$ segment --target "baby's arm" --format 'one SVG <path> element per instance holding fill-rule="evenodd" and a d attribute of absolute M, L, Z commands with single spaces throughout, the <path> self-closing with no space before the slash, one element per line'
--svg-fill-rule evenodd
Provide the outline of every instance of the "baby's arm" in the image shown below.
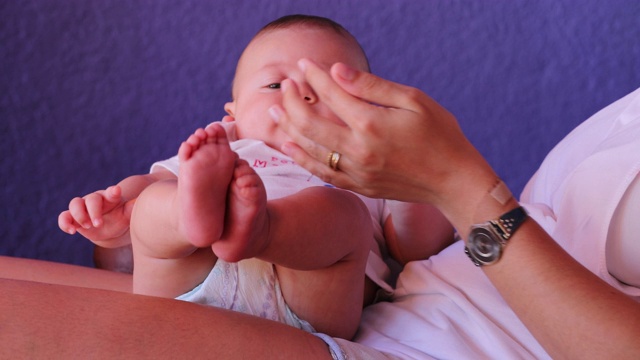
<path fill-rule="evenodd" d="M 99 246 L 110 248 L 119 247 L 130 243 L 129 226 L 131 211 L 136 198 L 148 185 L 160 180 L 176 176 L 165 169 L 152 174 L 138 175 L 127 177 L 115 186 L 111 186 L 104 190 L 99 190 L 81 198 L 77 197 L 71 200 L 68 210 L 64 211 L 59 215 L 58 222 L 60 229 L 70 234 L 78 232 Z"/>
<path fill-rule="evenodd" d="M 414 203 L 386 200 L 391 212 L 384 225 L 385 238 L 389 250 L 393 258 L 403 264 L 416 260 L 425 259 L 437 253 L 452 243 L 454 236 L 453 227 L 440 211 L 428 204 Z"/>

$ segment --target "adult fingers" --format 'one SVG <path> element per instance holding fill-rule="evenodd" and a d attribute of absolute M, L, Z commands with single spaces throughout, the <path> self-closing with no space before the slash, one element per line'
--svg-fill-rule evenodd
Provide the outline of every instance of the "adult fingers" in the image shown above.
<path fill-rule="evenodd" d="M 329 151 L 325 150 L 323 158 L 321 155 L 319 159 L 306 152 L 303 148 L 292 142 L 288 142 L 283 145 L 282 151 L 293 159 L 297 163 L 324 181 L 332 184 L 341 188 L 354 190 L 357 184 L 351 177 L 349 172 L 341 171 L 353 166 L 350 160 L 343 156 L 339 161 L 337 170 L 331 169 L 328 164 Z M 322 160 L 324 158 L 324 163 Z"/>
<path fill-rule="evenodd" d="M 329 119 L 326 112 L 323 114 L 317 112 L 315 107 L 306 102 L 300 94 L 296 85 L 292 80 L 286 80 L 281 83 L 283 95 L 282 107 L 275 106 L 270 109 L 271 116 L 277 121 L 279 125 L 291 138 L 295 142 L 303 148 L 310 154 L 314 156 L 319 156 L 328 148 L 333 149 L 349 140 L 349 128 L 343 125 Z M 345 96 L 349 96 L 344 90 Z"/>
<path fill-rule="evenodd" d="M 290 80 L 282 81 L 283 107 L 273 106 L 270 110 L 271 116 L 290 137 L 295 144 L 284 144 L 282 151 L 293 158 L 296 162 L 310 171 L 323 180 L 341 187 L 355 190 L 358 186 L 356 179 L 363 156 L 366 151 L 368 133 L 363 137 L 355 132 L 349 127 L 349 123 L 355 123 L 360 127 L 358 117 L 368 110 L 370 113 L 368 118 L 376 119 L 382 116 L 378 113 L 386 109 L 363 102 L 340 89 L 327 73 L 311 63 L 315 87 L 318 89 L 317 95 L 326 106 L 328 101 L 335 107 L 340 107 L 344 109 L 341 114 L 328 114 L 325 107 L 325 114 L 318 114 L 300 95 L 295 84 Z M 331 169 L 328 163 L 328 156 L 333 151 L 337 151 L 342 155 L 338 167 L 338 171 Z M 335 122 L 336 115 L 345 123 L 341 124 Z M 343 103 L 352 104 L 343 107 Z"/>
<path fill-rule="evenodd" d="M 282 82 L 283 100 L 284 109 L 276 105 L 270 109 L 271 114 L 279 125 L 304 152 L 294 148 L 289 148 L 296 153 L 288 156 L 295 155 L 295 160 L 318 176 L 335 184 L 342 184 L 347 182 L 347 177 L 342 174 L 336 174 L 327 164 L 327 158 L 332 150 L 343 154 L 339 168 L 348 174 L 354 170 L 352 166 L 357 166 L 351 160 L 361 160 L 362 146 L 362 137 L 352 131 L 348 124 L 349 119 L 357 118 L 365 110 L 352 113 L 343 112 L 342 122 L 338 124 L 336 116 L 340 116 L 323 107 L 324 113 L 317 112 L 315 108 L 302 99 L 295 84 L 289 80 Z M 355 108 L 360 101 L 342 90 L 334 83 L 327 73 L 318 68 L 317 78 L 323 78 L 318 82 L 325 82 L 325 86 L 332 87 L 336 90 L 333 95 L 329 95 L 332 91 L 323 91 L 317 94 L 321 102 L 330 101 L 340 106 L 340 99 L 327 99 L 327 97 L 334 96 L 341 92 L 345 102 L 350 102 L 354 105 L 346 108 Z M 366 104 L 365 106 L 380 110 L 381 108 Z M 286 149 L 282 150 L 287 153 Z"/>
<path fill-rule="evenodd" d="M 311 61 L 303 59 L 299 63 L 305 74 L 305 78 L 321 100 L 334 114 L 348 126 L 341 133 L 326 126 L 319 131 L 315 132 L 316 122 L 305 124 L 310 129 L 303 133 L 312 140 L 341 153 L 347 158 L 361 166 L 372 161 L 372 155 L 377 151 L 380 144 L 388 145 L 391 135 L 399 136 L 388 131 L 402 132 L 406 131 L 409 124 L 401 119 L 406 116 L 415 118 L 415 112 L 422 109 L 421 105 L 412 101 L 402 100 L 409 88 L 405 86 L 384 80 L 363 72 L 357 72 L 352 77 L 359 75 L 363 79 L 372 87 L 371 91 L 361 91 L 359 95 L 368 97 L 357 97 L 347 92 L 326 72 Z M 318 160 L 322 154 L 311 152 L 305 144 L 299 144 Z M 411 104 L 410 109 L 401 108 L 406 104 Z M 388 102 L 382 101 L 386 92 Z M 421 92 L 414 88 L 417 97 Z M 354 169 L 344 168 L 347 172 Z M 382 103 L 389 106 L 382 106 L 378 103 Z M 376 85 L 381 89 L 373 89 Z"/>
<path fill-rule="evenodd" d="M 349 137 L 350 129 L 343 124 L 338 124 L 333 120 L 328 119 L 326 114 L 318 114 L 307 102 L 302 100 L 296 85 L 290 80 L 286 80 L 281 83 L 283 95 L 283 108 L 279 106 L 274 106 L 269 110 L 272 117 L 289 136 L 294 143 L 284 143 L 281 150 L 299 164 L 304 167 L 324 181 L 343 187 L 352 183 L 348 175 L 331 168 L 328 163 L 328 156 L 333 151 L 344 152 L 343 147 L 345 143 L 354 145 Z M 339 169 L 348 169 L 350 165 L 349 157 L 344 155 L 339 164 Z"/>
<path fill-rule="evenodd" d="M 342 63 L 336 63 L 331 67 L 330 74 L 333 80 L 345 91 L 352 95 L 365 101 L 386 107 L 401 109 L 418 112 L 424 109 L 423 104 L 434 102 L 425 93 L 416 88 L 400 84 L 383 79 L 370 73 L 354 69 Z"/>
<path fill-rule="evenodd" d="M 370 112 L 374 106 L 357 98 L 341 88 L 327 72 L 312 61 L 307 59 L 303 59 L 299 61 L 299 65 L 305 76 L 306 81 L 313 89 L 322 103 L 329 107 L 331 111 L 347 125 L 351 129 L 361 121 L 361 115 Z M 349 132 L 339 133 L 327 126 L 325 129 L 328 130 L 334 139 L 333 143 L 324 144 L 334 148 L 341 145 L 344 146 L 344 142 L 345 138 L 350 136 Z M 305 135 L 312 134 L 316 134 L 315 130 L 316 124 L 314 123 L 305 129 Z M 323 137 L 318 136 L 314 140 L 321 139 L 327 141 L 332 141 Z M 298 104 L 302 101 L 298 99 Z"/>

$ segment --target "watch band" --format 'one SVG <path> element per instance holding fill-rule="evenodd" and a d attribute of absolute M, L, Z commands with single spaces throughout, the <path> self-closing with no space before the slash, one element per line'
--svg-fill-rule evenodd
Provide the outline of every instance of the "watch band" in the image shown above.
<path fill-rule="evenodd" d="M 526 212 L 522 206 L 520 206 L 504 214 L 499 218 L 495 220 L 491 220 L 490 223 L 501 237 L 506 242 L 524 221 L 528 216 Z"/>

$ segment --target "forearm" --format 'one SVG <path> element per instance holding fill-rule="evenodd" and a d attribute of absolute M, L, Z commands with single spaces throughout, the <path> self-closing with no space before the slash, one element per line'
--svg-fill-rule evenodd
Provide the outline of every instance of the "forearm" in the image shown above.
<path fill-rule="evenodd" d="M 283 324 L 239 313 L 173 300 L 114 292 L 0 279 L 0 322 L 6 331 L 0 331 L 0 358 L 71 358 L 79 356 L 101 358 L 249 358 L 280 358 L 331 359 L 325 344 L 313 335 Z"/>
<path fill-rule="evenodd" d="M 553 358 L 639 358 L 640 352 L 637 336 L 640 332 L 640 305 L 630 298 L 614 289 L 578 263 L 567 253 L 532 219 L 528 219 L 511 238 L 499 263 L 481 268 L 521 320 Z M 450 210 L 450 214 L 458 214 L 453 220 L 465 239 L 472 224 L 494 219 L 519 205 L 513 198 L 503 205 L 486 195 L 490 187 L 483 191 L 471 185 L 466 195 L 474 201 L 467 212 Z M 487 171 L 485 177 L 479 177 L 481 183 L 486 183 L 494 173 Z"/>
<path fill-rule="evenodd" d="M 614 289 L 579 264 L 553 241 L 546 234 L 535 222 L 528 220 L 511 239 L 502 260 L 494 266 L 486 267 L 485 272 L 512 308 L 536 338 L 554 358 L 613 358 L 620 359 L 631 358 L 636 359 L 640 358 L 640 345 L 636 336 L 640 333 L 640 307 L 638 303 Z"/>

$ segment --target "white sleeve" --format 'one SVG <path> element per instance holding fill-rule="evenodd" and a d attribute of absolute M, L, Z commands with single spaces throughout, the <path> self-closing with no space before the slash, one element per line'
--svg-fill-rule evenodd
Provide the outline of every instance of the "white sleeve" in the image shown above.
<path fill-rule="evenodd" d="M 173 157 L 165 160 L 156 162 L 152 165 L 150 169 L 150 173 L 153 173 L 161 169 L 163 169 L 167 170 L 171 172 L 175 175 L 177 176 L 178 175 L 179 165 L 179 160 L 177 156 L 177 155 Z"/>

